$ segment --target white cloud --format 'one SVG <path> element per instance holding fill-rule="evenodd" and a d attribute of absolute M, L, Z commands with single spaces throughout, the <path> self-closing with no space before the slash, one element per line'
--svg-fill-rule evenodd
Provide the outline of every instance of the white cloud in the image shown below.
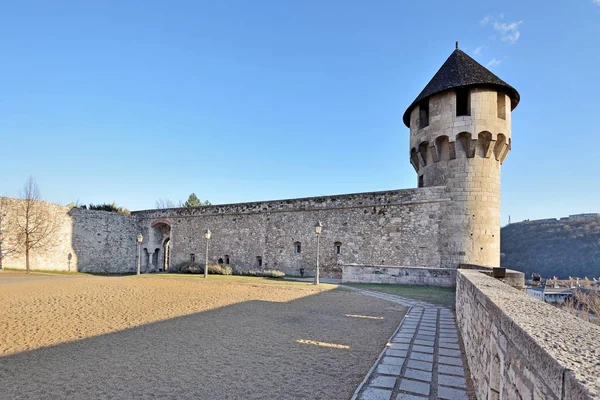
<path fill-rule="evenodd" d="M 592 0 L 593 3 L 599 6 L 600 6 L 600 0 Z"/>
<path fill-rule="evenodd" d="M 504 61 L 503 60 L 499 60 L 494 57 L 485 65 L 488 67 L 492 67 L 500 64 Z"/>
<path fill-rule="evenodd" d="M 515 44 L 520 37 L 520 33 L 519 28 L 523 21 L 513 22 L 508 23 L 502 21 L 504 15 L 500 13 L 500 17 L 498 18 L 487 16 L 483 18 L 480 22 L 483 26 L 493 22 L 493 27 L 495 31 L 499 32 L 502 41 L 507 42 L 511 44 Z M 600 5 L 600 0 L 591 0 L 594 2 Z"/>
<path fill-rule="evenodd" d="M 494 22 L 494 29 L 501 33 L 501 40 L 512 44 L 516 43 L 520 36 L 519 27 L 523 22 L 522 20 L 518 22 L 506 23 Z"/>
<path fill-rule="evenodd" d="M 476 55 L 479 55 L 486 46 L 478 46 L 474 51 L 473 53 Z"/>

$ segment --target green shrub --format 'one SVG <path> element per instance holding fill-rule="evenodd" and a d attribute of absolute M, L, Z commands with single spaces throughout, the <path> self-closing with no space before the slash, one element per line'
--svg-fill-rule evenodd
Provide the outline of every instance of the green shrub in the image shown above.
<path fill-rule="evenodd" d="M 275 278 L 281 278 L 285 277 L 285 273 L 281 271 L 273 269 L 266 269 L 260 270 L 250 269 L 248 270 L 238 269 L 233 270 L 233 275 L 246 276 L 266 277 Z"/>
<path fill-rule="evenodd" d="M 204 274 L 204 265 L 196 263 L 185 262 L 170 266 L 168 271 L 171 273 L 181 273 L 200 274 Z M 229 265 L 209 264 L 208 271 L 209 274 L 224 275 L 232 275 L 232 270 Z"/>

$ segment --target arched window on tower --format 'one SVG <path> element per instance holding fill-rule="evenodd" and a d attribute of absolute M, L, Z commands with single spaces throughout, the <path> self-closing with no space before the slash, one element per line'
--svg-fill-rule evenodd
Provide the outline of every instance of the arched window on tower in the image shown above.
<path fill-rule="evenodd" d="M 294 243 L 294 250 L 296 254 L 302 253 L 301 252 L 301 242 L 297 241 L 295 242 Z"/>

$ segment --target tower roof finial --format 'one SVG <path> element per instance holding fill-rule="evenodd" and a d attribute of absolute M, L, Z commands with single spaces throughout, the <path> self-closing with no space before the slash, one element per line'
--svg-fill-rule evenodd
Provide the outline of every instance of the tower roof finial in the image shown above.
<path fill-rule="evenodd" d="M 459 43 L 460 42 L 456 41 L 456 49 L 459 49 Z"/>

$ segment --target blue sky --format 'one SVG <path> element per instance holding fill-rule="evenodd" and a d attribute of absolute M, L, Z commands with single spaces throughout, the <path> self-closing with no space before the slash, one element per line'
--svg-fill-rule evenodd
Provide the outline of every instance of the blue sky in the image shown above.
<path fill-rule="evenodd" d="M 600 147 L 597 143 L 600 83 L 600 0 L 483 2 L 479 1 L 187 1 L 0 1 L 0 195 L 15 196 L 30 173 L 37 179 L 45 199 L 63 204 L 113 202 L 133 210 L 153 208 L 158 197 L 184 201 L 191 192 L 215 204 L 416 187 L 416 175 L 409 163 L 408 130 L 402 123 L 403 112 L 454 49 L 456 39 L 462 49 L 520 91 L 522 100 L 513 114 L 513 147 L 502 170 L 502 221 L 555 217 L 584 212 L 600 212 Z"/>

